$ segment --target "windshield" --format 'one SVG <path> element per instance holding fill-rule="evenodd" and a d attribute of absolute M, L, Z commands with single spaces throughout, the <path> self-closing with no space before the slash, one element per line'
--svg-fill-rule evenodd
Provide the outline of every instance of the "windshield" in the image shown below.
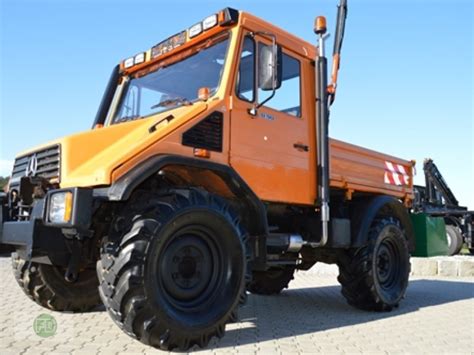
<path fill-rule="evenodd" d="M 209 89 L 211 97 L 218 88 L 224 67 L 229 39 L 228 34 L 217 38 L 211 39 L 181 54 L 178 60 L 171 58 L 172 62 L 163 62 L 149 68 L 144 69 L 125 79 L 120 101 L 112 119 L 112 124 L 140 118 L 158 113 L 184 105 L 192 105 L 198 98 L 199 89 L 205 87 Z"/>

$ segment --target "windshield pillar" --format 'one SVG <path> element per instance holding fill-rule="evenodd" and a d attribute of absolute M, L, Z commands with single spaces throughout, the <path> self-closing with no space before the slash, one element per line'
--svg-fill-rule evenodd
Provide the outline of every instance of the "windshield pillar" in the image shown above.
<path fill-rule="evenodd" d="M 92 128 L 94 128 L 98 125 L 104 125 L 106 121 L 108 111 L 112 104 L 113 99 L 120 76 L 120 69 L 119 71 L 120 66 L 118 65 L 114 67 L 112 72 L 107 85 L 98 109 Z"/>

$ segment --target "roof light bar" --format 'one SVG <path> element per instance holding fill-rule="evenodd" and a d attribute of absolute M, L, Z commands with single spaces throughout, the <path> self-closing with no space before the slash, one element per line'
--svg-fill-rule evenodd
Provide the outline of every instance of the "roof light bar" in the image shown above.
<path fill-rule="evenodd" d="M 183 31 L 159 43 L 151 48 L 151 56 L 147 60 L 146 52 L 139 53 L 132 57 L 125 59 L 122 64 L 122 68 L 127 69 L 139 64 L 143 63 L 148 60 L 153 59 L 174 49 L 184 44 L 187 39 L 191 39 L 216 26 L 229 26 L 238 22 L 239 17 L 239 13 L 237 10 L 230 8 L 225 8 L 217 13 L 207 17 L 202 21 L 190 27 L 187 31 Z"/>
<path fill-rule="evenodd" d="M 151 58 L 155 58 L 161 55 L 170 51 L 179 46 L 180 46 L 186 42 L 186 31 L 183 31 L 161 42 L 152 48 L 151 52 L 152 50 Z"/>

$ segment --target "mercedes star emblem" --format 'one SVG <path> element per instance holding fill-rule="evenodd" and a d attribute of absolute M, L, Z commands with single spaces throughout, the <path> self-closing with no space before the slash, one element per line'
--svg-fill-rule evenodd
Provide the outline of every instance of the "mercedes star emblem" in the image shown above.
<path fill-rule="evenodd" d="M 37 166 L 38 164 L 36 154 L 34 154 L 29 158 L 25 172 L 27 177 L 34 177 L 36 174 L 37 170 Z"/>

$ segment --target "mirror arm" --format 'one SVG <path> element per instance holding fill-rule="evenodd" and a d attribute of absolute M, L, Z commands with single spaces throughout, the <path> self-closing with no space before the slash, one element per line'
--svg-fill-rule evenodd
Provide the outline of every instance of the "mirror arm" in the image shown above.
<path fill-rule="evenodd" d="M 273 87 L 272 94 L 268 97 L 261 103 L 258 102 L 258 91 L 259 87 L 258 82 L 259 78 L 258 74 L 259 60 L 259 54 L 258 43 L 256 43 L 255 70 L 254 68 L 255 74 L 254 86 L 255 94 L 255 103 L 253 107 L 249 109 L 249 113 L 253 116 L 257 116 L 257 110 L 274 97 L 276 93 L 276 80 L 277 72 L 276 68 L 277 64 L 277 58 L 276 37 L 274 34 L 266 32 L 252 32 L 251 35 L 255 38 L 256 35 L 269 36 L 272 40 L 272 47 L 274 59 L 273 64 L 274 62 L 273 73 Z"/>
<path fill-rule="evenodd" d="M 259 60 L 258 53 L 259 51 L 258 46 L 258 42 L 254 39 L 256 38 L 256 34 L 257 33 L 253 32 L 251 34 L 255 44 L 254 75 L 254 103 L 250 109 L 249 108 L 248 112 L 250 115 L 255 116 L 257 115 L 258 103 L 258 86 L 259 72 L 258 68 L 259 66 Z"/>
<path fill-rule="evenodd" d="M 274 87 L 271 95 L 264 100 L 263 102 L 259 103 L 258 102 L 255 106 L 255 109 L 258 109 L 259 108 L 269 101 L 274 97 L 276 92 L 276 88 Z"/>

